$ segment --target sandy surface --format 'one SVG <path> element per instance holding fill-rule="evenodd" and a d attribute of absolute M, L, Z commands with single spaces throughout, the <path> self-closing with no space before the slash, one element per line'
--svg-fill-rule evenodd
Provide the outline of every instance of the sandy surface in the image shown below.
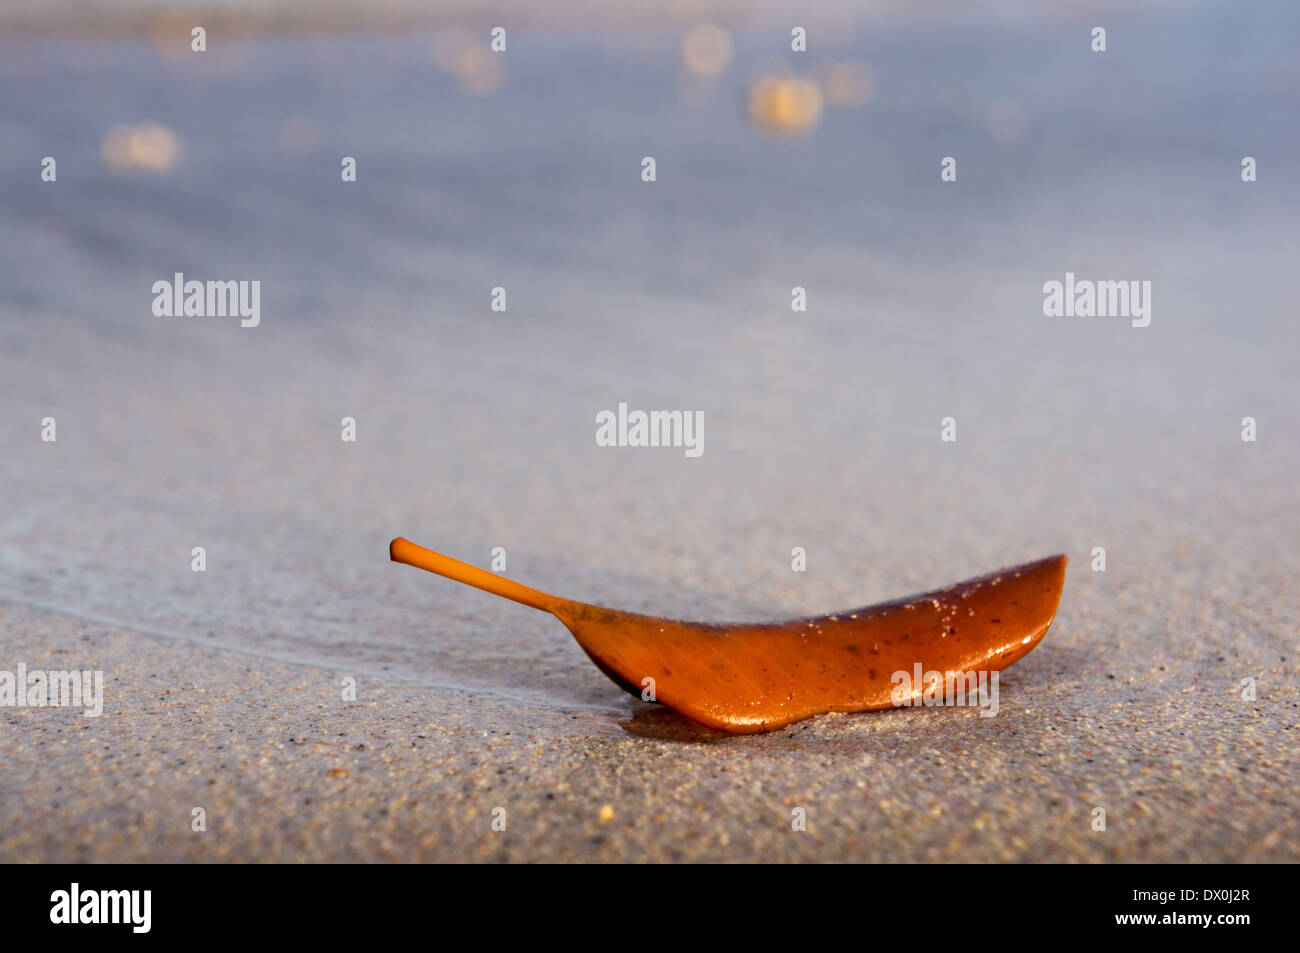
<path fill-rule="evenodd" d="M 340 701 L 341 671 L 292 665 L 5 603 L 3 650 L 56 667 L 90 663 L 110 672 L 111 713 L 94 720 L 67 710 L 30 710 L 8 715 L 0 745 L 7 807 L 0 842 L 6 860 L 115 861 L 761 860 L 1278 861 L 1298 858 L 1295 663 L 1197 658 L 1193 680 L 1151 664 L 1138 670 L 1084 659 L 1078 635 L 1041 650 L 1004 678 L 1003 710 L 990 720 L 962 711 L 826 716 L 775 734 L 735 739 L 707 733 L 663 709 L 633 702 L 611 711 L 538 705 L 374 675 L 360 677 L 356 703 Z M 1261 670 L 1265 699 L 1256 705 L 1232 701 L 1233 674 Z M 1107 831 L 1091 832 L 1092 810 L 1107 809 Z M 193 808 L 206 811 L 207 831 L 191 831 Z M 795 808 L 806 811 L 807 831 L 790 829 Z M 504 809 L 505 830 L 491 829 L 496 810 Z"/>
<path fill-rule="evenodd" d="M 5 49 L 0 406 L 0 668 L 102 668 L 109 684 L 105 715 L 0 708 L 0 860 L 727 859 L 1297 860 L 1300 769 L 1296 329 L 1291 285 L 1300 190 L 1279 168 L 1297 148 L 1295 63 L 1281 5 L 1223 35 L 1219 17 L 1197 13 L 1119 21 L 1126 42 L 1102 64 L 1082 53 L 1073 21 L 872 28 L 833 52 L 872 65 L 878 92 L 864 109 L 829 111 L 813 134 L 784 140 L 752 129 L 737 103 L 771 40 L 760 27 L 736 31 L 736 62 L 712 90 L 683 90 L 675 71 L 677 34 L 519 33 L 501 92 L 477 99 L 431 66 L 427 37 L 251 40 L 196 67 L 120 41 L 73 47 L 34 41 Z M 571 598 L 683 618 L 771 619 L 865 605 L 1060 551 L 1073 559 L 1057 622 L 1041 646 L 1003 675 L 998 717 L 951 709 L 820 718 L 765 737 L 721 738 L 617 690 L 552 618 L 386 560 L 395 534 L 484 566 L 501 545 L 513 578 Z M 262 325 L 152 316 L 150 286 L 174 273 L 263 280 Z M 1152 324 L 1043 317 L 1041 286 L 1065 273 L 1153 281 Z M 705 454 L 596 447 L 594 414 L 618 405 L 705 411 Z M 183 147 L 170 172 L 116 175 L 100 162 L 100 136 L 117 122 L 164 122 Z M 1023 119 L 1010 142 L 990 135 L 990 115 Z M 937 158 L 960 156 L 959 182 L 939 184 Z M 356 186 L 338 182 L 338 155 L 359 157 Z M 1243 154 L 1261 154 L 1258 183 L 1238 180 Z M 39 183 L 37 158 L 59 157 L 58 183 Z M 639 182 L 644 154 L 659 156 L 659 182 Z M 792 285 L 809 288 L 809 312 L 789 312 Z M 495 285 L 510 293 L 505 315 L 487 307 Z M 957 443 L 939 441 L 943 416 L 958 419 Z M 357 443 L 339 440 L 341 417 L 357 419 Z M 790 571 L 793 546 L 808 549 L 808 572 Z M 40 441 L 42 417 L 57 418 L 58 442 Z M 190 571 L 192 547 L 207 548 L 207 573 Z M 1257 442 L 1239 439 L 1245 415 L 1260 422 Z M 207 809 L 208 831 L 189 830 L 193 807 Z M 1107 572 L 1090 571 L 1094 546 L 1107 548 Z M 356 702 L 340 699 L 342 678 L 357 679 Z"/>

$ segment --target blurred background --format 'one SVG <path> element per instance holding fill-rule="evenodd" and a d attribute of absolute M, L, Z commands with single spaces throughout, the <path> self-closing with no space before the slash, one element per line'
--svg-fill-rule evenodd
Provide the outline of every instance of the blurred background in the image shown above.
<path fill-rule="evenodd" d="M 554 621 L 387 562 L 386 543 L 396 534 L 481 565 L 504 546 L 511 576 L 574 598 L 676 616 L 768 618 L 870 603 L 1060 550 L 1075 558 L 1060 624 L 1094 646 L 1136 635 L 1144 653 L 1188 653 L 1176 634 L 1295 636 L 1296 300 L 1300 8 L 1293 3 L 542 3 L 7 2 L 0 12 L 0 482 L 0 596 L 210 644 L 575 705 L 623 705 Z M 617 406 L 704 411 L 705 454 L 595 447 L 595 414 Z M 1070 271 L 1083 278 L 1152 281 L 1152 321 L 1044 318 L 1042 284 Z M 153 316 L 151 285 L 180 271 L 189 279 L 261 280 L 261 323 Z M 1109 572 L 1087 573 L 1092 546 L 1108 547 Z M 1259 442 L 1239 440 L 1244 415 L 1258 419 Z M 807 548 L 808 573 L 790 572 L 793 546 Z M 1240 181 L 1245 155 L 1258 158 L 1259 182 Z M 944 416 L 957 419 L 958 443 L 938 440 Z M 942 157 L 958 159 L 957 182 L 939 181 Z M 39 441 L 44 416 L 57 418 L 57 444 Z M 191 547 L 202 545 L 209 571 L 190 572 Z M 1107 28 L 1107 53 L 1090 50 L 1092 27 Z M 792 287 L 807 288 L 808 311 L 791 312 Z M 357 443 L 339 440 L 343 416 L 357 420 Z M 357 182 L 340 181 L 342 157 L 356 158 Z M 191 52 L 192 27 L 205 27 L 207 52 Z M 507 312 L 489 309 L 495 286 L 508 290 Z M 657 182 L 641 181 L 642 157 L 656 158 Z M 57 182 L 41 182 L 44 156 L 57 159 Z M 792 28 L 807 29 L 807 52 L 791 51 Z M 506 28 L 506 52 L 488 48 L 495 26 Z"/>

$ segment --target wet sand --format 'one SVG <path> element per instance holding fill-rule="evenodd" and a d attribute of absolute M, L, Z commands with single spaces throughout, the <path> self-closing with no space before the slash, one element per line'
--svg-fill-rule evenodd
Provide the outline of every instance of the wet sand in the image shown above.
<path fill-rule="evenodd" d="M 112 713 L 94 720 L 65 709 L 9 712 L 0 745 L 9 815 L 0 831 L 0 849 L 9 861 L 906 861 L 1295 861 L 1297 853 L 1294 668 L 1280 663 L 1266 669 L 1262 704 L 1232 704 L 1230 665 L 1207 659 L 1189 691 L 1175 673 L 1113 665 L 1070 666 L 1082 648 L 1045 647 L 1004 678 L 1003 709 L 992 720 L 954 709 L 822 717 L 770 735 L 729 738 L 700 729 L 663 708 L 630 701 L 609 711 L 541 705 L 379 676 L 361 677 L 357 702 L 340 701 L 341 671 L 272 661 L 4 603 L 3 650 L 63 665 L 87 659 L 108 671 Z M 1106 808 L 1107 831 L 1092 831 L 1093 810 Z M 206 831 L 190 829 L 195 807 L 206 811 Z M 790 828 L 797 807 L 807 816 L 805 832 Z"/>
<path fill-rule="evenodd" d="M 0 708 L 0 860 L 748 860 L 1295 861 L 1298 730 L 1296 331 L 1289 283 L 1300 189 L 1276 176 L 1240 183 L 1239 156 L 1295 152 L 1293 55 L 1257 22 L 1240 66 L 1210 79 L 1190 52 L 1217 28 L 1212 16 L 1133 22 L 1106 71 L 1069 58 L 1075 24 L 870 31 L 834 54 L 872 65 L 877 95 L 863 110 L 830 110 L 810 135 L 782 139 L 751 128 L 739 104 L 766 33 L 736 32 L 736 62 L 705 97 L 677 84 L 675 33 L 639 39 L 519 33 L 501 91 L 478 99 L 432 68 L 427 38 L 253 39 L 202 70 L 126 44 L 9 46 L 0 170 L 6 184 L 0 382 L 0 668 L 103 669 L 106 713 Z M 1060 551 L 1072 558 L 1057 622 L 1037 649 L 1002 675 L 998 716 L 954 709 L 825 716 L 765 736 L 722 737 L 620 692 L 550 617 L 387 561 L 396 534 L 485 567 L 500 546 L 511 578 L 574 599 L 681 618 L 761 620 L 855 608 Z M 261 322 L 154 317 L 150 285 L 174 274 L 263 281 Z M 1041 286 L 1066 274 L 1153 281 L 1153 322 L 1044 317 Z M 705 411 L 704 453 L 595 446 L 596 413 L 628 405 Z M 182 147 L 174 169 L 125 176 L 104 167 L 99 148 L 107 127 L 165 123 Z M 999 141 L 987 121 L 1013 99 L 1025 121 L 1018 140 Z M 59 156 L 58 183 L 39 183 L 35 156 Z M 958 183 L 938 183 L 938 157 L 960 156 Z M 339 183 L 339 155 L 358 156 L 359 182 Z M 809 288 L 809 312 L 790 312 L 791 286 Z M 642 184 L 639 161 L 656 153 L 660 180 Z M 508 288 L 508 311 L 490 311 L 492 287 Z M 808 550 L 808 572 L 790 571 L 794 546 Z M 1258 441 L 1239 439 L 1245 415 L 1258 419 Z M 957 443 L 939 440 L 945 416 L 957 419 Z M 207 572 L 191 572 L 192 547 L 206 548 Z M 57 418 L 57 442 L 40 440 L 43 417 Z M 356 443 L 339 439 L 343 416 L 357 420 Z M 207 832 L 191 831 L 192 808 L 207 810 Z"/>

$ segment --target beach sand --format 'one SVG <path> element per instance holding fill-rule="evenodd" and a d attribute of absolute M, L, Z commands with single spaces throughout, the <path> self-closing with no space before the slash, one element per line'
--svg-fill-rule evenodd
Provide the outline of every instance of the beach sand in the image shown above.
<path fill-rule="evenodd" d="M 533 704 L 397 679 L 362 677 L 358 702 L 340 703 L 340 671 L 278 662 L 9 603 L 4 605 L 4 651 L 60 666 L 92 663 L 110 673 L 111 714 L 91 719 L 68 709 L 11 712 L 0 740 L 6 813 L 0 847 L 10 861 L 820 861 L 1295 861 L 1297 852 L 1294 670 L 1281 663 L 1267 668 L 1261 704 L 1228 704 L 1234 663 L 1197 660 L 1203 675 L 1068 662 L 1087 653 L 1084 647 L 1045 647 L 1003 682 L 1001 711 L 989 720 L 955 709 L 821 717 L 773 734 L 730 738 L 700 729 L 665 709 L 632 701 L 608 711 Z M 194 807 L 205 809 L 206 831 L 190 830 Z M 1091 831 L 1094 808 L 1106 809 L 1106 831 Z M 803 808 L 807 830 L 791 830 L 797 808 Z"/>
<path fill-rule="evenodd" d="M 1293 263 L 1300 189 L 1277 171 L 1296 147 L 1294 55 L 1281 41 L 1297 14 L 1281 4 L 1240 27 L 1242 58 L 1212 76 L 1197 64 L 1219 21 L 1200 11 L 1123 22 L 1125 43 L 1102 68 L 1064 19 L 995 30 L 978 17 L 877 27 L 833 53 L 872 66 L 876 95 L 862 110 L 829 110 L 806 136 L 780 137 L 752 128 L 739 104 L 770 39 L 764 29 L 735 29 L 735 62 L 711 90 L 684 90 L 676 73 L 678 32 L 516 33 L 501 90 L 477 98 L 433 66 L 428 37 L 246 38 L 202 67 L 130 43 L 32 40 L 6 48 L 0 174 L 6 184 L 0 379 L 0 668 L 103 670 L 105 713 L 0 707 L 0 861 L 952 860 L 1213 862 L 1300 859 L 1300 629 Z M 765 736 L 723 737 L 625 694 L 602 676 L 554 618 L 387 560 L 396 535 L 485 567 L 501 546 L 510 578 L 569 598 L 670 617 L 756 621 L 850 609 L 1062 551 L 1072 559 L 1057 620 L 1040 647 L 1002 674 L 997 717 L 954 708 L 820 717 Z M 1152 281 L 1152 321 L 1044 317 L 1042 285 L 1066 275 Z M 704 411 L 705 451 L 596 447 L 596 414 L 618 406 Z M 262 281 L 261 323 L 152 315 L 152 283 L 186 277 Z M 106 167 L 99 148 L 109 126 L 147 122 L 171 128 L 181 149 L 173 169 L 127 174 Z M 1240 156 L 1258 153 L 1267 177 L 1241 183 Z M 959 181 L 939 183 L 939 158 L 959 156 Z M 58 182 L 39 182 L 40 156 L 58 156 Z M 358 158 L 358 182 L 339 181 L 342 155 Z M 809 311 L 790 312 L 794 285 L 808 288 Z M 644 155 L 658 157 L 658 181 L 639 180 Z M 495 286 L 508 289 L 508 311 L 489 309 Z M 807 549 L 807 572 L 791 571 L 792 548 Z M 342 418 L 356 419 L 357 442 L 340 440 Z M 1258 440 L 1240 439 L 1244 416 L 1258 420 Z M 57 441 L 41 441 L 42 418 L 57 419 Z"/>

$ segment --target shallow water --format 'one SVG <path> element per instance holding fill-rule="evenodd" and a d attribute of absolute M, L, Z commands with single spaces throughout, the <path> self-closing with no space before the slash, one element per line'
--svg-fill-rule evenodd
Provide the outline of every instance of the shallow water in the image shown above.
<path fill-rule="evenodd" d="M 1300 10 L 1279 2 L 1246 19 L 1214 5 L 1112 18 L 1110 53 L 1088 53 L 1085 28 L 1072 20 L 874 21 L 827 54 L 871 69 L 875 97 L 861 109 L 829 111 L 808 135 L 781 137 L 753 127 L 742 106 L 749 77 L 766 56 L 805 70 L 768 19 L 735 30 L 736 59 L 714 85 L 682 82 L 676 23 L 648 31 L 514 30 L 502 89 L 478 98 L 434 67 L 430 36 L 252 36 L 197 58 L 164 58 L 146 40 L 37 38 L 2 45 L 0 108 L 0 449 L 0 596 L 274 657 L 573 705 L 624 706 L 623 695 L 596 673 L 557 621 L 386 560 L 395 534 L 483 565 L 503 546 L 512 578 L 577 599 L 676 616 L 756 619 L 840 609 L 927 588 L 1058 550 L 1074 558 L 1058 638 L 1121 634 L 1154 652 L 1178 628 L 1207 640 L 1257 624 L 1261 649 L 1295 633 L 1296 328 L 1292 290 L 1300 190 L 1288 167 L 1300 139 L 1300 65 L 1292 46 Z M 705 452 L 597 448 L 594 415 L 619 404 L 705 411 Z M 1041 285 L 1065 275 L 1152 281 L 1152 321 L 1043 317 Z M 152 315 L 152 282 L 187 277 L 262 281 L 262 324 Z M 105 130 L 119 123 L 164 123 L 180 142 L 180 161 L 163 173 L 112 171 L 99 156 Z M 358 158 L 359 182 L 339 182 L 341 155 Z M 938 182 L 943 155 L 959 157 L 958 182 Z M 1111 554 L 1106 576 L 1087 572 L 1095 545 Z M 1258 157 L 1260 181 L 1240 182 L 1241 156 Z M 809 312 L 790 312 L 791 286 L 808 288 Z M 989 133 L 994 116 L 1015 118 L 1008 142 Z M 791 547 L 808 548 L 808 573 L 790 572 Z M 57 183 L 38 180 L 43 155 L 58 158 Z M 207 547 L 208 572 L 190 572 L 191 547 Z M 1244 415 L 1259 421 L 1258 443 L 1238 439 Z M 643 155 L 657 157 L 658 182 L 639 180 Z M 508 311 L 489 310 L 490 288 L 507 287 Z M 942 417 L 958 419 L 958 442 L 939 441 Z M 57 418 L 58 442 L 40 442 L 42 417 Z M 357 419 L 358 442 L 339 440 L 341 417 Z"/>

